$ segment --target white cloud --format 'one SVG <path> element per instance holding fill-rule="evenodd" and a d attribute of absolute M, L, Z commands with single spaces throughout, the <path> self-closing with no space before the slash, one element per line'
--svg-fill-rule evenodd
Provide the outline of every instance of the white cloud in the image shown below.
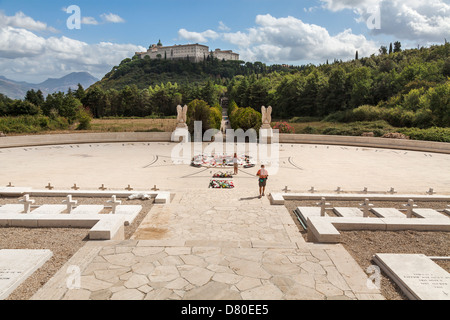
<path fill-rule="evenodd" d="M 221 21 L 220 20 L 219 25 L 218 29 L 221 31 L 223 31 L 227 32 L 231 30 L 223 21 Z"/>
<path fill-rule="evenodd" d="M 90 44 L 63 36 L 45 38 L 25 29 L 8 26 L 0 26 L 0 65 L 1 75 L 14 79 L 22 80 L 37 83 L 51 77 L 53 78 L 63 76 L 71 72 L 82 71 L 88 72 L 99 78 L 103 77 L 105 73 L 109 72 L 111 68 L 125 58 L 133 56 L 136 51 L 145 51 L 146 48 L 130 44 L 118 44 L 106 42 L 102 42 L 94 44 Z"/>
<path fill-rule="evenodd" d="M 103 21 L 111 23 L 123 23 L 126 21 L 118 15 L 112 13 L 108 13 L 108 14 L 105 13 L 100 16 L 103 20 Z"/>
<path fill-rule="evenodd" d="M 363 23 L 367 21 L 372 14 L 371 11 L 378 5 L 380 10 L 381 29 L 375 29 L 371 31 L 375 34 L 380 34 L 393 35 L 401 39 L 415 40 L 429 42 L 441 42 L 448 36 L 450 28 L 450 4 L 444 0 L 429 0 L 425 1 L 417 0 L 347 0 L 321 0 L 324 8 L 335 12 L 346 9 L 354 10 L 358 17 L 357 21 Z"/>
<path fill-rule="evenodd" d="M 99 23 L 95 18 L 91 17 L 82 17 L 81 23 L 87 25 L 98 25 Z"/>
<path fill-rule="evenodd" d="M 354 10 L 365 9 L 369 7 L 371 7 L 379 5 L 383 0 L 319 0 L 323 3 L 323 7 L 334 12 L 339 11 L 346 9 L 350 9 Z"/>
<path fill-rule="evenodd" d="M 276 18 L 268 14 L 266 15 L 258 15 L 255 23 L 259 26 L 249 29 L 246 33 L 240 32 L 223 34 L 223 39 L 239 47 L 241 55 L 244 60 L 260 60 L 270 62 L 290 62 L 301 61 L 322 62 L 328 59 L 349 59 L 354 58 L 356 50 L 359 51 L 360 56 L 368 56 L 377 52 L 379 46 L 372 41 L 368 40 L 362 35 L 356 35 L 349 29 L 333 36 L 324 28 L 320 26 L 312 24 L 308 24 L 294 17 Z"/>
<path fill-rule="evenodd" d="M 187 40 L 192 42 L 199 43 L 204 43 L 208 42 L 208 39 L 216 39 L 220 36 L 219 35 L 218 33 L 212 30 L 208 30 L 201 33 L 197 32 L 191 32 L 185 29 L 180 29 L 178 32 L 179 38 Z"/>
<path fill-rule="evenodd" d="M 35 31 L 44 31 L 57 32 L 57 30 L 52 27 L 47 26 L 47 24 L 39 21 L 37 21 L 26 15 L 22 12 L 18 12 L 13 16 L 6 16 L 4 12 L 0 10 L 0 27 L 8 26 L 30 30 Z"/>
<path fill-rule="evenodd" d="M 45 40 L 42 38 L 27 30 L 23 29 L 19 29 L 8 26 L 4 27 L 0 27 L 0 57 L 7 59 L 12 59 L 24 57 L 33 57 L 43 53 L 45 46 Z"/>

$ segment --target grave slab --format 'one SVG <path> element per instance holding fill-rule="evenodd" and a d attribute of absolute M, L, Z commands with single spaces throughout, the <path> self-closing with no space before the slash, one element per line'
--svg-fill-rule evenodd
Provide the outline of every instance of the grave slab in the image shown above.
<path fill-rule="evenodd" d="M 44 214 L 48 215 L 55 214 L 59 214 L 67 209 L 67 206 L 65 205 L 43 205 L 31 211 L 31 214 Z"/>
<path fill-rule="evenodd" d="M 104 206 L 102 205 L 79 205 L 81 206 L 77 206 L 77 208 L 73 209 L 71 213 L 73 215 L 82 214 L 80 215 L 95 214 L 99 214 L 104 208 Z"/>
<path fill-rule="evenodd" d="M 302 221 L 305 226 L 307 223 L 308 218 L 313 217 L 320 217 L 321 215 L 321 208 L 319 207 L 298 207 L 295 211 L 297 215 Z"/>
<path fill-rule="evenodd" d="M 115 215 L 119 215 L 124 216 L 125 220 L 124 220 L 126 224 L 132 224 L 135 219 L 142 209 L 142 206 L 138 205 L 120 205 L 116 207 L 116 210 Z"/>
<path fill-rule="evenodd" d="M 96 223 L 91 229 L 89 233 L 89 238 L 92 240 L 124 240 L 124 217 L 122 216 L 110 215 L 103 218 Z"/>
<path fill-rule="evenodd" d="M 445 209 L 444 212 L 450 215 L 450 209 Z"/>
<path fill-rule="evenodd" d="M 44 264 L 47 260 L 51 258 L 53 254 L 50 250 L 24 250 L 4 249 L 0 251 L 0 300 L 6 299 L 15 289 L 33 273 Z"/>
<path fill-rule="evenodd" d="M 22 204 L 6 204 L 8 205 L 1 206 L 0 209 L 0 214 L 19 214 L 23 212 L 24 210 L 24 205 Z"/>
<path fill-rule="evenodd" d="M 438 219 L 447 219 L 449 218 L 435 210 L 431 209 L 413 209 L 413 214 L 418 217 L 420 218 L 424 218 L 429 219 L 429 218 Z"/>
<path fill-rule="evenodd" d="M 404 214 L 400 211 L 394 208 L 371 208 L 372 212 L 379 217 L 384 218 L 406 218 L 406 215 Z"/>
<path fill-rule="evenodd" d="M 388 276 L 397 283 L 403 292 L 412 300 L 450 300 L 450 274 L 427 257 L 421 254 L 376 254 L 373 259 Z"/>
<path fill-rule="evenodd" d="M 341 217 L 363 217 L 363 213 L 360 209 L 356 208 L 338 207 L 336 207 L 333 209 L 336 214 Z"/>

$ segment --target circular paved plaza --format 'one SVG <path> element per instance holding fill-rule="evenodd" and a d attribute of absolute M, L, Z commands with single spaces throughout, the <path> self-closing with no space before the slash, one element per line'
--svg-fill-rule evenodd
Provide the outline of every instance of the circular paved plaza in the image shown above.
<path fill-rule="evenodd" d="M 138 143 L 88 144 L 14 148 L 0 150 L 0 185 L 6 185 L 11 181 L 17 186 L 42 188 L 50 182 L 58 189 L 70 188 L 75 183 L 83 189 L 96 189 L 103 184 L 109 189 L 122 189 L 129 185 L 137 189 L 148 189 L 157 184 L 158 189 L 175 192 L 196 188 L 203 189 L 207 188 L 213 173 L 220 171 L 233 171 L 232 167 L 221 169 L 196 168 L 188 165 L 177 165 L 173 163 L 171 154 L 176 144 L 170 143 Z M 365 186 L 371 191 L 386 191 L 393 187 L 400 193 L 418 193 L 422 194 L 432 188 L 440 194 L 450 194 L 450 154 L 443 154 L 396 150 L 338 146 L 281 144 L 279 150 L 279 168 L 269 170 L 268 192 L 279 192 L 287 185 L 292 192 L 305 192 L 313 186 L 319 191 L 333 191 L 339 186 L 344 191 L 361 191 Z M 256 168 L 241 169 L 240 173 L 233 178 L 236 189 L 257 192 Z"/>

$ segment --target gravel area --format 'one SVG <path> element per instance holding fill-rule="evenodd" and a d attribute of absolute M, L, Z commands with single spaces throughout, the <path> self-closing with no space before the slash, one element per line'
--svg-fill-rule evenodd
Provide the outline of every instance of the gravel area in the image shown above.
<path fill-rule="evenodd" d="M 7 300 L 28 300 L 89 240 L 88 237 L 89 229 L 67 228 L 0 228 L 0 249 L 50 249 L 53 253 L 53 257 L 46 262 L 43 266 L 36 271 L 26 280 L 9 296 Z M 150 210 L 153 205 L 153 200 L 134 200 L 120 199 L 124 205 L 142 205 L 143 209 L 132 224 L 125 227 L 125 238 L 129 239 Z M 108 198 L 73 198 L 78 201 L 78 205 L 107 205 Z M 29 197 L 36 201 L 34 205 L 53 204 L 61 204 L 65 198 L 55 197 Z M 0 197 L 0 205 L 11 204 L 18 204 L 19 198 L 8 198 Z M 109 210 L 105 210 L 100 213 L 107 213 Z"/>
<path fill-rule="evenodd" d="M 341 231 L 341 243 L 352 256 L 364 271 L 371 265 L 375 265 L 371 258 L 377 253 L 393 253 L 416 254 L 423 254 L 427 256 L 450 256 L 450 233 L 446 232 L 430 232 L 408 231 L 386 232 L 388 231 Z M 381 275 L 381 292 L 387 300 L 406 300 L 408 299 L 401 291 L 399 287 L 382 272 Z M 286 201 L 286 206 L 301 233 L 306 240 L 307 233 L 297 219 L 293 210 L 300 206 L 316 206 L 317 201 Z M 403 209 L 404 202 L 373 201 L 372 203 L 377 207 Z M 448 203 L 438 202 L 417 202 L 418 207 L 441 210 L 447 207 Z M 359 201 L 328 201 L 332 205 L 329 207 L 359 207 Z M 436 263 L 448 272 L 450 272 L 450 261 L 436 260 Z M 327 214 L 331 216 L 335 216 L 332 210 L 327 210 Z"/>

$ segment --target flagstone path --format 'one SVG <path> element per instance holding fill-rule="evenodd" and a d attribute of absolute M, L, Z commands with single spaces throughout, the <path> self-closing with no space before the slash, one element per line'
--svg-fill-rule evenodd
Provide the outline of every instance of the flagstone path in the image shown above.
<path fill-rule="evenodd" d="M 367 285 L 368 276 L 341 245 L 326 245 L 305 243 L 285 206 L 271 206 L 267 198 L 258 199 L 254 193 L 237 188 L 233 190 L 220 190 L 206 189 L 177 193 L 171 204 L 154 206 L 131 239 L 124 241 L 88 242 L 45 286 L 34 295 L 33 299 L 69 299 L 152 300 L 173 299 L 196 300 L 270 300 L 383 299 L 380 291 Z M 73 274 L 70 270 L 79 270 L 81 274 Z"/>

